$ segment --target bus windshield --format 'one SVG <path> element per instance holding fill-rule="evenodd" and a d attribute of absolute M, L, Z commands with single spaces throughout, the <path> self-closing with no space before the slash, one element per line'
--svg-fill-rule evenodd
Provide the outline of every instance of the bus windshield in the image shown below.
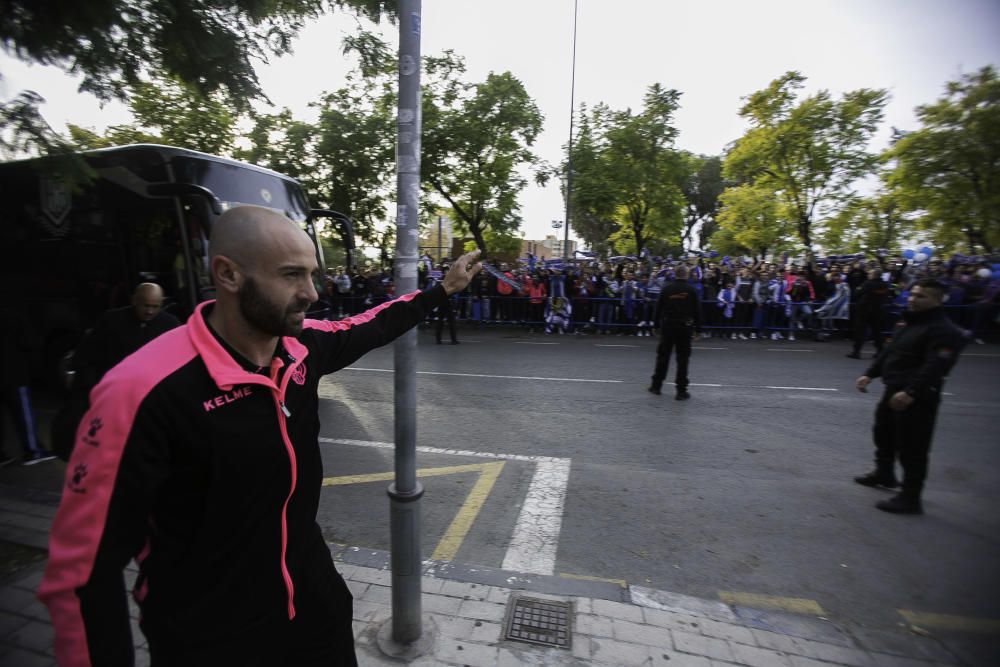
<path fill-rule="evenodd" d="M 219 161 L 180 156 L 173 159 L 174 178 L 177 182 L 197 184 L 208 189 L 229 208 L 241 204 L 257 204 L 280 211 L 292 220 L 302 223 L 308 219 L 309 207 L 301 187 L 296 182 L 278 177 L 269 173 L 248 168 L 244 165 L 233 164 Z"/>

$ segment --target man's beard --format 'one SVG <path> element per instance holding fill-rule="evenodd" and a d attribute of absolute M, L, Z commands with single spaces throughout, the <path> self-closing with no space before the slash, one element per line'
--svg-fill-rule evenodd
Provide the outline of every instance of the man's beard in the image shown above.
<path fill-rule="evenodd" d="M 266 299 L 257 286 L 255 281 L 248 276 L 239 294 L 240 311 L 244 319 L 260 332 L 273 336 L 298 336 L 302 330 L 302 322 L 291 322 L 288 317 L 292 313 L 305 312 L 309 305 L 309 301 L 301 300 L 286 307 L 275 304 Z"/>

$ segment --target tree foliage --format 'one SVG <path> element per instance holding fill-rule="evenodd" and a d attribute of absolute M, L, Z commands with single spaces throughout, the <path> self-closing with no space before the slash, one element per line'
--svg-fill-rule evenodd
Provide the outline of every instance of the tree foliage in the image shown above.
<path fill-rule="evenodd" d="M 269 57 L 290 53 L 295 36 L 308 19 L 315 18 L 329 7 L 344 7 L 378 20 L 382 13 L 395 14 L 396 3 L 363 0 L 189 0 L 180 3 L 173 0 L 59 0 L 6 0 L 0 15 L 0 46 L 24 61 L 56 66 L 82 77 L 80 92 L 92 93 L 102 100 L 126 99 L 129 89 L 145 81 L 144 75 L 153 72 L 166 74 L 206 94 L 222 91 L 229 100 L 243 107 L 250 99 L 264 98 L 252 61 L 266 62 Z"/>
<path fill-rule="evenodd" d="M 71 139 L 78 148 L 98 148 L 144 142 L 160 143 L 220 155 L 230 155 L 236 138 L 236 117 L 218 93 L 207 97 L 199 91 L 177 81 L 156 79 L 152 82 L 139 84 L 134 87 L 129 103 L 135 122 L 108 128 L 102 136 L 91 130 L 73 125 L 69 126 Z"/>
<path fill-rule="evenodd" d="M 0 48 L 23 61 L 53 66 L 82 77 L 79 92 L 94 94 L 101 101 L 129 100 L 131 92 L 159 76 L 179 82 L 209 100 L 215 94 L 238 111 L 248 110 L 250 101 L 265 98 L 252 64 L 291 52 L 293 40 L 305 23 L 331 8 L 343 8 L 377 21 L 384 16 L 392 20 L 397 12 L 397 0 L 135 0 L 5 0 L 0 6 Z M 43 99 L 32 91 L 24 91 L 11 100 L 0 100 L 0 152 L 16 154 L 49 153 L 64 154 L 72 146 L 54 134 L 37 110 Z"/>
<path fill-rule="evenodd" d="M 822 244 L 827 248 L 848 252 L 863 252 L 867 254 L 875 254 L 880 248 L 894 253 L 899 250 L 901 237 L 913 228 L 913 223 L 900 207 L 898 197 L 891 191 L 883 189 L 867 197 L 856 198 L 845 205 L 830 218 L 824 222 L 824 228 L 820 238 Z"/>
<path fill-rule="evenodd" d="M 485 232 L 489 230 L 498 237 L 512 234 L 520 225 L 518 196 L 528 182 L 522 171 L 541 163 L 530 149 L 542 128 L 543 116 L 521 82 L 507 71 L 500 74 L 490 73 L 484 82 L 459 87 L 454 96 L 449 96 L 451 89 L 445 89 L 443 94 L 425 95 L 423 99 L 423 123 L 421 174 L 434 193 L 448 203 L 454 212 L 458 228 L 471 234 L 485 255 L 488 250 Z"/>
<path fill-rule="evenodd" d="M 422 88 L 422 182 L 427 195 L 422 202 L 425 212 L 435 210 L 443 199 L 454 213 L 457 228 L 472 235 L 485 253 L 492 232 L 497 240 L 513 233 L 520 226 L 517 197 L 527 182 L 521 170 L 539 162 L 529 148 L 541 130 L 542 116 L 521 83 L 508 73 L 489 75 L 485 81 L 473 85 L 462 80 L 465 70 L 463 59 L 448 50 L 440 56 L 423 57 Z M 238 154 L 243 158 L 301 179 L 322 205 L 344 213 L 356 220 L 360 237 L 370 243 L 379 243 L 378 224 L 387 220 L 387 206 L 394 197 L 397 55 L 375 34 L 363 32 L 345 39 L 345 54 L 358 58 L 358 65 L 342 88 L 326 94 L 313 106 L 319 110 L 319 121 L 313 124 L 295 120 L 289 111 L 259 116 L 250 135 L 250 148 Z"/>
<path fill-rule="evenodd" d="M 697 155 L 684 152 L 683 159 L 687 162 L 683 170 L 686 175 L 681 186 L 685 203 L 681 241 L 685 249 L 692 249 L 695 229 L 700 225 L 702 230 L 710 233 L 701 235 L 702 244 L 710 237 L 720 202 L 719 198 L 726 186 L 722 176 L 722 162 L 720 157 Z"/>
<path fill-rule="evenodd" d="M 915 212 L 918 227 L 931 231 L 939 245 L 962 240 L 969 251 L 985 250 L 990 253 L 1000 245 L 1000 80 L 994 67 L 988 66 L 946 85 L 945 95 L 934 103 L 918 107 L 917 114 L 923 126 L 901 138 L 885 155 L 885 160 L 897 162 L 887 179 L 904 210 Z"/>
<path fill-rule="evenodd" d="M 727 254 L 746 254 L 763 257 L 768 253 L 791 245 L 795 235 L 794 225 L 789 222 L 791 218 L 780 200 L 776 199 L 769 189 L 749 184 L 728 187 L 719 197 L 720 209 L 717 217 L 718 227 L 712 244 L 719 252 Z"/>
<path fill-rule="evenodd" d="M 623 239 L 621 229 L 632 238 L 629 246 L 640 252 L 653 238 L 673 242 L 679 240 L 684 200 L 681 186 L 687 180 L 689 163 L 673 146 L 678 131 L 673 126 L 673 116 L 679 105 L 680 92 L 654 84 L 646 92 L 643 109 L 635 114 L 631 109 L 615 112 L 601 103 L 588 113 L 581 107 L 580 131 L 571 148 L 572 175 L 571 214 L 578 235 L 593 246 L 604 240 L 618 238 L 621 246 Z"/>
<path fill-rule="evenodd" d="M 0 157 L 11 158 L 34 152 L 53 153 L 67 153 L 72 150 L 72 145 L 52 129 L 38 111 L 38 107 L 44 100 L 36 93 L 27 90 L 9 101 L 0 101 Z"/>
<path fill-rule="evenodd" d="M 825 90 L 800 100 L 799 92 L 807 79 L 797 72 L 788 72 L 774 81 L 766 88 L 748 96 L 739 114 L 750 123 L 750 128 L 734 145 L 725 158 L 723 172 L 725 178 L 751 183 L 754 187 L 771 191 L 785 206 L 795 225 L 799 239 L 808 257 L 813 257 L 814 223 L 829 216 L 854 196 L 853 188 L 856 182 L 875 168 L 878 159 L 867 151 L 867 146 L 878 126 L 888 97 L 884 90 L 861 89 L 844 93 L 837 101 Z"/>
<path fill-rule="evenodd" d="M 574 232 L 585 244 L 601 255 L 620 254 L 613 246 L 611 239 L 620 226 L 616 220 L 616 200 L 614 186 L 606 172 L 602 154 L 604 146 L 603 132 L 610 111 L 603 103 L 588 113 L 586 105 L 581 104 L 579 115 L 579 128 L 570 152 L 572 179 L 570 190 L 570 219 Z M 567 171 L 568 165 L 564 165 L 563 174 Z"/>

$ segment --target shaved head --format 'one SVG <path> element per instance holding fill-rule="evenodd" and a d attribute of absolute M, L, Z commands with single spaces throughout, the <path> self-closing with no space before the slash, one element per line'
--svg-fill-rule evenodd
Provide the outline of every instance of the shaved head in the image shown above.
<path fill-rule="evenodd" d="M 164 296 L 163 290 L 161 286 L 155 283 L 145 282 L 136 286 L 133 296 L 137 298 L 146 299 L 158 299 L 162 300 Z"/>
<path fill-rule="evenodd" d="M 283 215 L 267 208 L 247 205 L 229 209 L 218 218 L 212 229 L 209 246 L 210 266 L 213 283 L 216 287 L 217 308 L 211 315 L 211 323 L 229 332 L 231 338 L 244 336 L 266 340 L 281 336 L 296 336 L 301 332 L 306 311 L 318 298 L 313 277 L 319 270 L 314 243 L 300 226 Z"/>
<path fill-rule="evenodd" d="M 224 212 L 216 221 L 212 228 L 209 245 L 209 259 L 222 255 L 249 270 L 255 269 L 273 242 L 286 243 L 296 237 L 311 245 L 307 235 L 293 222 L 284 216 L 270 209 L 258 206 L 246 205 L 232 208 Z"/>
<path fill-rule="evenodd" d="M 132 301 L 136 317 L 142 322 L 147 322 L 153 319 L 160 311 L 164 298 L 164 293 L 161 287 L 155 283 L 145 282 L 138 285 L 133 292 Z"/>

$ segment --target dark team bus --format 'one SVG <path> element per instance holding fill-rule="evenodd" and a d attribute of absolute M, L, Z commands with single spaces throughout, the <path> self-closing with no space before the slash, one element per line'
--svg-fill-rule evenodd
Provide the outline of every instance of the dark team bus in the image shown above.
<path fill-rule="evenodd" d="M 167 309 L 183 321 L 198 303 L 214 296 L 207 268 L 207 247 L 214 219 L 227 209 L 240 204 L 255 204 L 277 210 L 300 224 L 315 242 L 320 269 L 326 266 L 317 234 L 320 219 L 329 219 L 349 256 L 354 247 L 351 221 L 336 212 L 311 209 L 302 186 L 294 179 L 261 167 L 190 150 L 150 144 L 140 144 L 78 153 L 93 173 L 82 186 L 71 187 L 51 157 L 0 163 L 0 296 L 5 306 L 23 312 L 35 326 L 44 372 L 50 379 L 60 356 L 72 348 L 105 309 L 127 305 L 134 285 L 145 280 L 162 284 L 167 295 Z"/>

